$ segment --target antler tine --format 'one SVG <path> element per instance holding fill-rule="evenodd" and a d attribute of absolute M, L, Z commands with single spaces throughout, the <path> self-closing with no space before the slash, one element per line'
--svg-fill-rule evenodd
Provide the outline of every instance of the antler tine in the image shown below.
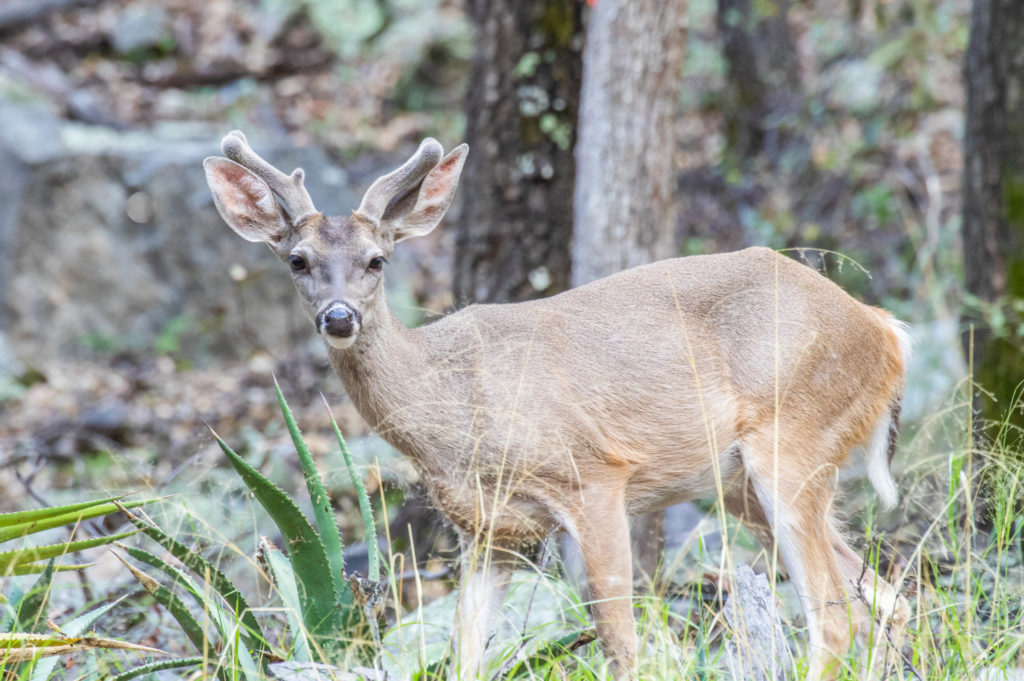
<path fill-rule="evenodd" d="M 425 138 L 417 151 L 408 161 L 399 168 L 375 180 L 365 194 L 359 208 L 354 212 L 375 223 L 379 222 L 388 206 L 394 199 L 402 197 L 415 187 L 440 161 L 443 155 L 443 149 L 440 143 L 432 138 Z"/>
<path fill-rule="evenodd" d="M 312 200 L 304 186 L 304 170 L 298 167 L 288 176 L 263 159 L 251 148 L 244 133 L 238 130 L 233 130 L 224 137 L 221 144 L 223 153 L 231 160 L 246 168 L 265 181 L 278 198 L 295 225 L 317 213 Z"/>

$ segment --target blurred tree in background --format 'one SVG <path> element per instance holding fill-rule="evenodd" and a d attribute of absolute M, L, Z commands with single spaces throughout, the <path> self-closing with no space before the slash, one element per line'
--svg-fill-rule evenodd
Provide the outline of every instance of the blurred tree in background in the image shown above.
<path fill-rule="evenodd" d="M 778 163 L 784 151 L 792 155 L 794 141 L 799 141 L 804 152 L 802 162 L 806 163 L 806 141 L 798 128 L 804 99 L 800 78 L 799 62 L 788 21 L 789 0 L 771 0 L 765 3 L 754 0 L 718 0 L 716 26 L 720 35 L 727 71 L 723 128 L 727 145 L 738 161 L 762 158 L 769 164 Z"/>
<path fill-rule="evenodd" d="M 1024 379 L 1024 3 L 1017 0 L 975 0 L 971 17 L 971 33 L 965 68 L 967 97 L 963 215 L 963 235 L 966 288 L 976 298 L 964 322 L 974 325 L 972 359 L 976 382 L 983 388 L 978 395 L 982 418 L 996 424 L 1008 416 L 1014 427 L 1024 427 L 1024 402 L 1018 392 Z M 970 331 L 965 329 L 965 344 L 970 352 Z"/>
<path fill-rule="evenodd" d="M 625 269 L 677 254 L 674 229 L 676 213 L 675 174 L 672 123 L 677 114 L 684 48 L 683 18 L 685 3 L 681 0 L 620 1 L 600 0 L 590 14 L 587 32 L 577 157 L 579 165 L 575 198 L 576 209 L 572 282 L 574 287 Z"/>
<path fill-rule="evenodd" d="M 454 290 L 457 302 L 510 302 L 556 293 L 568 288 L 573 217 L 572 197 L 576 167 L 573 155 L 582 64 L 582 3 L 577 0 L 527 0 L 511 3 L 494 0 L 468 0 L 467 8 L 476 32 L 476 51 L 471 64 L 467 92 L 467 140 L 472 151 L 461 183 L 462 210 L 456 232 Z"/>

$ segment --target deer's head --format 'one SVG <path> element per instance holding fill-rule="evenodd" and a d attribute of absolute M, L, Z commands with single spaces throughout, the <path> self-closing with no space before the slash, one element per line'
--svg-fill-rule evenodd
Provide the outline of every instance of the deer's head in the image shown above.
<path fill-rule="evenodd" d="M 248 241 L 266 243 L 287 264 L 306 311 L 325 340 L 335 348 L 351 347 L 360 329 L 369 324 L 383 289 L 383 267 L 397 242 L 429 233 L 437 226 L 451 203 L 469 148 L 463 143 L 444 157 L 441 145 L 435 139 L 424 139 L 416 153 L 400 168 L 377 179 L 368 189 L 359 207 L 349 216 L 325 216 L 316 210 L 304 184 L 304 172 L 300 167 L 287 176 L 255 154 L 241 131 L 232 131 L 221 141 L 225 157 L 209 157 L 204 162 L 205 174 L 219 213 L 233 230 Z"/>

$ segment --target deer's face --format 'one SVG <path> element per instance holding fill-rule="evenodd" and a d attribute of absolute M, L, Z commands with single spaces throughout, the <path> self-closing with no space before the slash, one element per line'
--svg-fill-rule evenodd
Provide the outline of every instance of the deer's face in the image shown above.
<path fill-rule="evenodd" d="M 383 289 L 383 268 L 396 242 L 428 233 L 438 224 L 449 206 L 469 148 L 462 144 L 443 158 L 441 146 L 433 139 L 424 140 L 416 154 L 400 168 L 375 180 L 351 217 L 326 217 L 316 211 L 303 185 L 304 176 L 300 168 L 287 177 L 255 155 L 242 134 L 236 130 L 223 139 L 222 147 L 228 158 L 208 157 L 203 164 L 216 207 L 229 226 L 248 241 L 267 243 L 288 267 L 305 310 L 326 342 L 337 349 L 351 347 L 360 331 L 370 325 Z"/>
<path fill-rule="evenodd" d="M 373 224 L 354 216 L 349 218 L 333 217 L 328 218 L 318 215 L 306 221 L 288 242 L 278 249 L 278 254 L 288 267 L 304 308 L 320 335 L 333 347 L 346 348 L 350 346 L 363 326 L 371 322 L 377 299 L 383 289 L 383 269 L 393 245 L 380 238 Z"/>

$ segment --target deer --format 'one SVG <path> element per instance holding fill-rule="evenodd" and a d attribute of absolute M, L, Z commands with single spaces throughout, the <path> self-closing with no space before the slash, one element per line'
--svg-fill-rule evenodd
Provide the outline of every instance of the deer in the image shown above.
<path fill-rule="evenodd" d="M 287 175 L 256 154 L 241 131 L 232 131 L 222 140 L 223 157 L 206 157 L 203 166 L 217 211 L 230 228 L 248 242 L 266 244 L 287 266 L 304 309 L 327 346 L 330 361 L 358 412 L 381 437 L 413 461 L 434 503 L 459 534 L 463 554 L 451 661 L 456 679 L 479 678 L 488 639 L 522 546 L 561 528 L 580 545 L 598 640 L 614 678 L 636 677 L 638 647 L 633 612 L 628 516 L 689 499 L 715 497 L 780 560 L 797 591 L 807 623 L 810 679 L 831 678 L 854 640 L 882 630 L 899 639 L 910 616 L 906 599 L 870 569 L 846 541 L 832 509 L 838 473 L 855 449 L 864 451 L 868 478 L 886 508 L 895 505 L 899 494 L 890 470 L 911 343 L 908 327 L 884 310 L 861 303 L 812 268 L 767 248 L 676 258 L 637 267 L 549 297 L 518 303 L 470 305 L 419 328 L 408 328 L 388 309 L 383 272 L 396 244 L 434 231 L 451 204 L 469 149 L 464 143 L 445 154 L 440 143 L 428 137 L 401 167 L 374 180 L 352 215 L 328 217 L 315 210 L 300 168 Z"/>

